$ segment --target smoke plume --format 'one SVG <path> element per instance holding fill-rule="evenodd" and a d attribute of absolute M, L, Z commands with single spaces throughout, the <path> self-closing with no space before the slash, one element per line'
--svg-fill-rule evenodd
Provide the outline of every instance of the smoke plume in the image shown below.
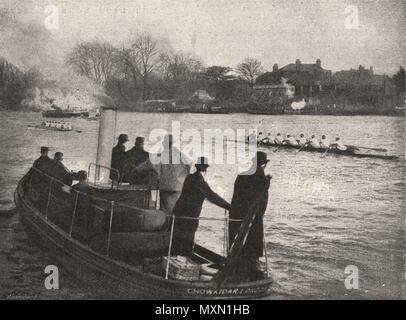
<path fill-rule="evenodd" d="M 26 98 L 21 102 L 25 106 L 37 109 L 48 109 L 50 106 L 50 101 L 55 99 L 55 104 L 63 109 L 67 108 L 93 110 L 100 107 L 101 103 L 99 97 L 106 97 L 104 89 L 87 78 L 79 76 L 73 73 L 65 63 L 67 51 L 66 45 L 62 44 L 56 40 L 52 33 L 46 29 L 43 25 L 33 22 L 24 22 L 20 21 L 11 14 L 8 9 L 0 9 L 0 56 L 16 66 L 23 72 L 27 72 L 33 70 L 38 70 L 44 80 L 34 88 L 27 90 Z"/>

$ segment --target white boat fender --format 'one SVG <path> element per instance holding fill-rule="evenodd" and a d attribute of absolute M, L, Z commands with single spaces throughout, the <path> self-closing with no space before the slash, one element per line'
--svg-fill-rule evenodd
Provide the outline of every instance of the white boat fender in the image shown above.
<path fill-rule="evenodd" d="M 205 281 L 205 282 L 207 281 L 208 282 L 212 280 L 214 278 L 212 277 L 214 276 L 201 274 L 199 278 L 200 281 Z"/>
<path fill-rule="evenodd" d="M 204 275 L 209 275 L 211 276 L 217 273 L 218 270 L 209 266 L 211 264 L 202 264 L 201 267 L 201 274 Z"/>

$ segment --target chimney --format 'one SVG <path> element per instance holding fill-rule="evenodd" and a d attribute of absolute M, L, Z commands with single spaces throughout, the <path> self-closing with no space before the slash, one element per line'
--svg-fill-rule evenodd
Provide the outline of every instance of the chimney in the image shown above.
<path fill-rule="evenodd" d="M 373 66 L 370 66 L 370 73 L 373 74 Z"/>
<path fill-rule="evenodd" d="M 316 61 L 316 65 L 321 68 L 321 60 L 318 58 Z"/>
<path fill-rule="evenodd" d="M 107 168 L 111 168 L 111 163 L 112 149 L 114 145 L 115 140 L 115 136 L 116 120 L 117 111 L 115 107 L 101 107 L 101 114 L 99 126 L 98 141 L 96 163 L 96 180 L 101 183 L 108 183 L 110 182 L 109 178 L 110 172 Z"/>
<path fill-rule="evenodd" d="M 298 58 L 295 63 L 296 65 L 296 69 L 298 70 L 300 68 L 301 62 Z"/>
<path fill-rule="evenodd" d="M 273 67 L 273 72 L 277 72 L 278 70 L 278 64 L 274 64 Z"/>

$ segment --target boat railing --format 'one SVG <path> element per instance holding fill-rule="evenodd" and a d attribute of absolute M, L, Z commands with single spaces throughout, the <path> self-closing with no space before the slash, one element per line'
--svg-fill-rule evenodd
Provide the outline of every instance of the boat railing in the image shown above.
<path fill-rule="evenodd" d="M 139 208 L 115 201 L 103 198 L 84 192 L 79 191 L 74 188 L 36 168 L 32 167 L 31 170 L 37 173 L 29 175 L 29 180 L 28 189 L 30 197 L 39 204 L 38 210 L 43 214 L 46 220 L 50 219 L 53 223 L 65 231 L 71 239 L 77 237 L 75 228 L 80 229 L 84 223 L 83 210 L 86 216 L 90 215 L 89 208 L 95 215 L 98 211 L 103 215 L 102 218 L 106 218 L 107 230 L 103 229 L 107 236 L 104 254 L 109 257 L 110 256 L 114 216 L 120 208 L 124 208 L 136 210 Z M 169 265 L 172 254 L 175 220 L 221 221 L 224 223 L 223 228 L 224 233 L 223 238 L 223 254 L 226 259 L 228 256 L 230 247 L 229 230 L 229 224 L 233 222 L 242 222 L 242 219 L 233 219 L 229 218 L 228 210 L 224 210 L 224 217 L 219 218 L 213 217 L 191 217 L 168 214 L 166 216 L 169 226 L 164 229 L 169 232 L 169 242 L 165 278 L 169 277 Z M 51 210 L 57 207 L 62 209 L 61 215 L 67 210 L 71 211 L 69 221 L 59 221 L 53 213 L 50 217 Z M 263 232 L 264 249 L 266 269 L 268 271 L 268 260 L 266 250 L 265 232 Z M 77 239 L 83 244 L 93 250 L 89 245 Z M 78 221 L 80 215 L 82 220 Z M 41 191 L 36 190 L 37 186 Z"/>
<path fill-rule="evenodd" d="M 94 176 L 93 177 L 93 185 L 96 186 L 100 185 L 99 179 L 103 170 L 106 171 L 104 174 L 108 174 L 108 177 L 111 177 L 113 175 L 117 178 L 115 179 L 111 179 L 111 188 L 113 189 L 115 185 L 117 187 L 119 183 L 117 182 L 121 180 L 120 172 L 117 169 L 102 165 L 98 164 L 92 162 L 92 163 L 89 164 L 88 169 L 88 177 Z M 92 175 L 92 169 L 94 166 L 94 171 Z"/>

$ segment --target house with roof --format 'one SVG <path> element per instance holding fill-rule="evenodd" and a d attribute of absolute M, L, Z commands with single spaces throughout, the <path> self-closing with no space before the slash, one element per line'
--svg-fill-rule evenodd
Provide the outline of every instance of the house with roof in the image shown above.
<path fill-rule="evenodd" d="M 256 82 L 256 86 L 263 85 L 276 85 L 281 84 L 282 79 L 286 79 L 288 84 L 294 86 L 295 95 L 301 95 L 310 96 L 315 95 L 326 89 L 331 89 L 334 85 L 332 71 L 324 69 L 321 64 L 321 60 L 318 58 L 314 64 L 303 64 L 298 58 L 295 63 L 291 63 L 279 69 L 277 64 L 274 65 L 272 72 L 265 73 L 257 78 Z"/>

